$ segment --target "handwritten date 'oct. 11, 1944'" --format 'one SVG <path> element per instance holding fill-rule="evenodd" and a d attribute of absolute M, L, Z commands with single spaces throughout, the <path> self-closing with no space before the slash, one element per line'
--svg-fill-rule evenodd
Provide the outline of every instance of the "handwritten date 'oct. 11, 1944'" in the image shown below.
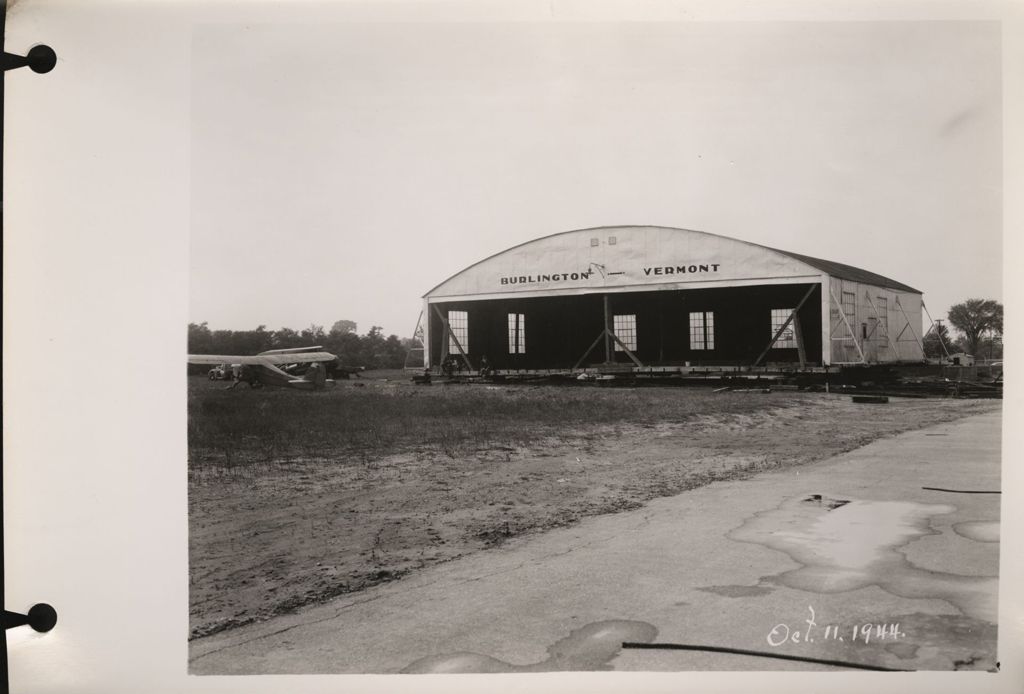
<path fill-rule="evenodd" d="M 900 623 L 868 623 L 848 625 L 820 624 L 816 621 L 814 608 L 809 606 L 810 617 L 794 627 L 785 623 L 775 624 L 765 638 L 769 645 L 775 647 L 788 643 L 796 644 L 805 643 L 812 643 L 816 640 L 853 643 L 860 642 L 867 644 L 873 641 L 890 641 L 899 640 L 906 637 L 906 633 L 900 631 Z"/>

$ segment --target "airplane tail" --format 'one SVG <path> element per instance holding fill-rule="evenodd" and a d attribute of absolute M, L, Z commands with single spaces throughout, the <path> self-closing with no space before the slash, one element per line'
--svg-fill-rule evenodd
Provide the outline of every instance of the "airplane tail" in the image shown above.
<path fill-rule="evenodd" d="M 316 362 L 311 364 L 309 368 L 301 378 L 288 381 L 289 386 L 305 390 L 317 390 L 322 389 L 329 384 L 333 385 L 335 381 L 327 379 L 326 368 L 323 363 Z"/>
<path fill-rule="evenodd" d="M 321 363 L 312 363 L 310 367 L 305 375 L 305 379 L 311 381 L 316 389 L 323 388 L 326 384 L 326 367 Z"/>

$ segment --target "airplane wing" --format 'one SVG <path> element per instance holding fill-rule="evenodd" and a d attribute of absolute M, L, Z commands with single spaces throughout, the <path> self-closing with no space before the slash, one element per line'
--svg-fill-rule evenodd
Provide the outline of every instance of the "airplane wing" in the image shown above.
<path fill-rule="evenodd" d="M 260 355 L 287 354 L 291 354 L 311 352 L 315 352 L 323 349 L 323 346 L 312 346 L 308 347 L 286 348 L 281 349 L 267 350 L 258 354 Z"/>
<path fill-rule="evenodd" d="M 233 355 L 188 355 L 188 363 L 193 364 L 206 364 L 210 365 L 229 364 L 255 364 L 260 362 L 255 361 L 256 357 L 249 356 L 249 357 Z"/>
<path fill-rule="evenodd" d="M 334 361 L 338 358 L 333 354 L 325 352 L 304 352 L 300 353 L 291 352 L 282 354 L 262 354 L 251 357 L 257 361 L 252 362 L 266 365 L 269 364 L 291 364 L 321 362 L 330 362 Z"/>
<path fill-rule="evenodd" d="M 227 363 L 232 364 L 271 366 L 277 364 L 289 364 L 323 362 L 331 362 L 336 360 L 336 356 L 326 352 L 289 352 L 285 353 L 262 354 L 245 356 L 233 355 L 188 355 L 188 363 L 195 364 L 207 364 L 214 365 Z"/>

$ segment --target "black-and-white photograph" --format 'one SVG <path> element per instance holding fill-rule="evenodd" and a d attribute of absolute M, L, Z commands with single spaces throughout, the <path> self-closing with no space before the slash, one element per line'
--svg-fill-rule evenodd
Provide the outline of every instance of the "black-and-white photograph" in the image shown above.
<path fill-rule="evenodd" d="M 191 57 L 191 206 L 188 353 L 189 671 L 193 674 L 776 670 L 997 670 L 1003 347 L 1001 42 L 998 22 L 745 22 L 213 24 L 194 28 Z"/>
<path fill-rule="evenodd" d="M 1024 206 L 1012 192 L 1024 185 L 1024 6 L 1011 0 L 333 0 L 22 0 L 6 3 L 3 132 L 3 583 L 6 656 L 0 660 L 0 693 L 223 694 L 539 691 L 927 693 L 1017 694 L 1024 679 L 1024 557 L 1013 551 L 1024 527 L 1024 428 L 1013 361 L 1021 359 L 1016 260 L 1024 255 Z"/>

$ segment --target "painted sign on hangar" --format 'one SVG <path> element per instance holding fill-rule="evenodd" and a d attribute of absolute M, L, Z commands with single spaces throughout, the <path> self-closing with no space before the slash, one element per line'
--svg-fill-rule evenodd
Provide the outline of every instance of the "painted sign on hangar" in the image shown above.
<path fill-rule="evenodd" d="M 784 254 L 762 246 L 703 232 L 661 227 L 621 226 L 577 230 L 556 234 L 519 245 L 474 264 L 440 284 L 427 294 L 428 298 L 489 294 L 569 292 L 573 293 L 647 285 L 730 284 L 734 283 L 804 281 L 822 276 L 820 271 Z"/>

